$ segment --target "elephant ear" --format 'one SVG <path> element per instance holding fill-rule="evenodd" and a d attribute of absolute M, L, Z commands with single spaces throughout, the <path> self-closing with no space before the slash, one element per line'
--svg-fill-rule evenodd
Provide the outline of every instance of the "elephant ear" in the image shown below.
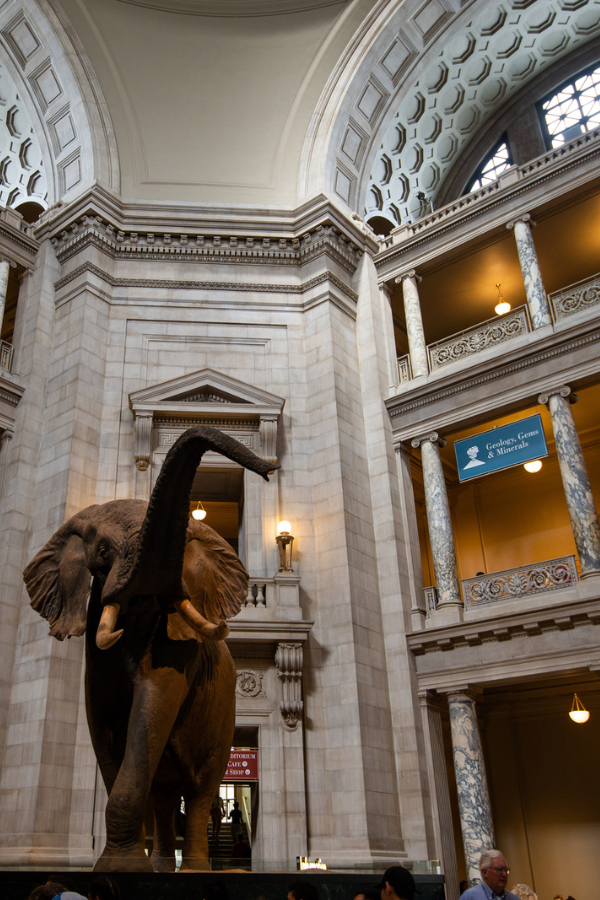
<path fill-rule="evenodd" d="M 78 636 L 84 634 L 86 623 L 86 605 L 90 582 L 90 573 L 86 565 L 82 536 L 84 530 L 97 506 L 93 505 L 80 512 L 65 523 L 39 552 L 24 570 L 23 576 L 32 607 L 50 623 L 50 635 L 62 641 L 65 637 Z"/>
<path fill-rule="evenodd" d="M 209 526 L 201 522 L 190 519 L 186 535 L 186 545 L 184 557 L 183 580 L 186 591 L 196 609 L 210 622 L 217 624 L 222 620 L 235 616 L 240 610 L 247 596 L 249 578 L 248 573 L 231 546 Z"/>

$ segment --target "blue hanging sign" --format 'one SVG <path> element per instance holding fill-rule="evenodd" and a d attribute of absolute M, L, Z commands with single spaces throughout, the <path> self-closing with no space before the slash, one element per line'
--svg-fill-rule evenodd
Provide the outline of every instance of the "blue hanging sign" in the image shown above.
<path fill-rule="evenodd" d="M 540 458 L 548 455 L 541 416 L 538 414 L 456 442 L 454 445 L 460 482 Z"/>

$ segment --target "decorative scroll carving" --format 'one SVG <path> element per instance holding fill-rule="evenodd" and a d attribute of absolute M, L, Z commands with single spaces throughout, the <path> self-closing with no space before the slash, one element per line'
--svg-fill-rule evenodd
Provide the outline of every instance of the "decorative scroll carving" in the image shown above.
<path fill-rule="evenodd" d="M 399 383 L 403 384 L 413 379 L 412 373 L 410 355 L 408 354 L 398 358 L 397 360 Z"/>
<path fill-rule="evenodd" d="M 527 334 L 530 329 L 527 307 L 521 306 L 503 316 L 496 317 L 479 324 L 474 328 L 460 332 L 450 337 L 427 346 L 430 371 L 439 370 L 447 365 L 497 345 L 513 339 L 522 334 Z"/>
<path fill-rule="evenodd" d="M 261 454 L 266 460 L 277 462 L 277 417 L 261 417 L 260 424 Z"/>
<path fill-rule="evenodd" d="M 151 444 L 151 434 L 153 417 L 151 413 L 146 414 L 138 413 L 135 419 L 135 460 L 136 466 L 139 471 L 147 471 L 149 463 Z"/>
<path fill-rule="evenodd" d="M 263 689 L 263 673 L 253 670 L 238 670 L 236 682 L 236 693 L 241 696 L 247 698 L 255 698 L 259 696 L 265 696 Z"/>
<path fill-rule="evenodd" d="M 303 649 L 301 643 L 279 643 L 277 649 L 275 657 L 277 675 L 283 682 L 283 699 L 280 703 L 280 710 L 283 718 L 288 728 L 295 729 L 302 716 L 303 702 L 301 698 L 302 678 Z"/>
<path fill-rule="evenodd" d="M 505 600 L 509 600 L 565 588 L 577 582 L 578 578 L 575 562 L 575 557 L 571 556 L 555 559 L 463 580 L 462 584 L 466 610 Z"/>
<path fill-rule="evenodd" d="M 553 317 L 556 322 L 594 306 L 600 303 L 600 275 L 596 275 L 593 279 L 578 283 L 567 288 L 549 295 Z"/>
<path fill-rule="evenodd" d="M 13 354 L 13 345 L 5 341 L 0 341 L 0 371 L 10 372 L 11 370 Z"/>

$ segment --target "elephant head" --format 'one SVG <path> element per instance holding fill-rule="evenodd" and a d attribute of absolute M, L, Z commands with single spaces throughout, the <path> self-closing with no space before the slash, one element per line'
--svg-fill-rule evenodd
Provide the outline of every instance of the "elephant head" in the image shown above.
<path fill-rule="evenodd" d="M 223 620 L 237 614 L 246 595 L 248 580 L 246 571 L 229 545 L 207 526 L 189 521 L 189 499 L 195 472 L 203 454 L 208 450 L 215 450 L 265 478 L 278 466 L 260 458 L 234 439 L 211 427 L 195 427 L 185 431 L 168 453 L 158 477 L 149 503 L 137 500 L 118 500 L 88 507 L 68 520 L 33 559 L 24 571 L 24 580 L 34 609 L 49 621 L 51 635 L 59 639 L 83 634 L 86 627 L 86 604 L 92 575 L 103 608 L 95 641 L 101 649 L 108 649 L 124 632 L 115 628 L 120 613 L 126 610 L 131 598 L 149 595 L 157 597 L 160 604 L 170 609 L 174 607 L 188 626 L 202 638 L 218 641 L 227 635 L 228 627 Z"/>

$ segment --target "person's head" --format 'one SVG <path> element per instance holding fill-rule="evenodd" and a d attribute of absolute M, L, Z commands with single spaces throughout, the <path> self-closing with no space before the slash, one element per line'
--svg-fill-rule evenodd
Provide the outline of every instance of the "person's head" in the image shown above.
<path fill-rule="evenodd" d="M 521 900 L 538 900 L 537 894 L 533 890 L 533 889 L 526 884 L 520 883 L 511 888 L 511 892 L 517 896 Z"/>
<path fill-rule="evenodd" d="M 317 885 L 308 880 L 299 880 L 289 885 L 288 889 L 287 900 L 320 900 L 319 893 Z"/>
<path fill-rule="evenodd" d="M 405 868 L 401 866 L 394 866 L 387 869 L 383 876 L 381 883 L 377 887 L 380 893 L 381 900 L 393 900 L 398 897 L 398 900 L 413 900 L 415 891 L 415 883 L 412 874 Z"/>
<path fill-rule="evenodd" d="M 240 802 L 236 801 L 235 800 L 233 804 L 234 808 L 238 808 L 239 807 L 239 803 Z"/>
<path fill-rule="evenodd" d="M 483 852 L 480 857 L 479 862 L 479 867 L 482 879 L 491 890 L 497 894 L 503 892 L 506 887 L 509 871 L 507 863 L 501 851 L 495 849 L 491 849 Z"/>
<path fill-rule="evenodd" d="M 469 885 L 467 880 L 461 880 L 459 883 L 459 892 L 461 895 L 467 890 Z M 482 573 L 477 573 L 480 574 L 484 574 Z"/>
<path fill-rule="evenodd" d="M 28 900 L 51 900 L 59 894 L 67 889 L 64 885 L 56 882 L 49 882 L 45 884 L 37 887 L 36 886 L 29 896 Z"/>
<path fill-rule="evenodd" d="M 116 882 L 109 876 L 102 876 L 96 878 L 90 886 L 88 893 L 89 900 L 121 900 L 121 895 L 120 890 Z"/>

